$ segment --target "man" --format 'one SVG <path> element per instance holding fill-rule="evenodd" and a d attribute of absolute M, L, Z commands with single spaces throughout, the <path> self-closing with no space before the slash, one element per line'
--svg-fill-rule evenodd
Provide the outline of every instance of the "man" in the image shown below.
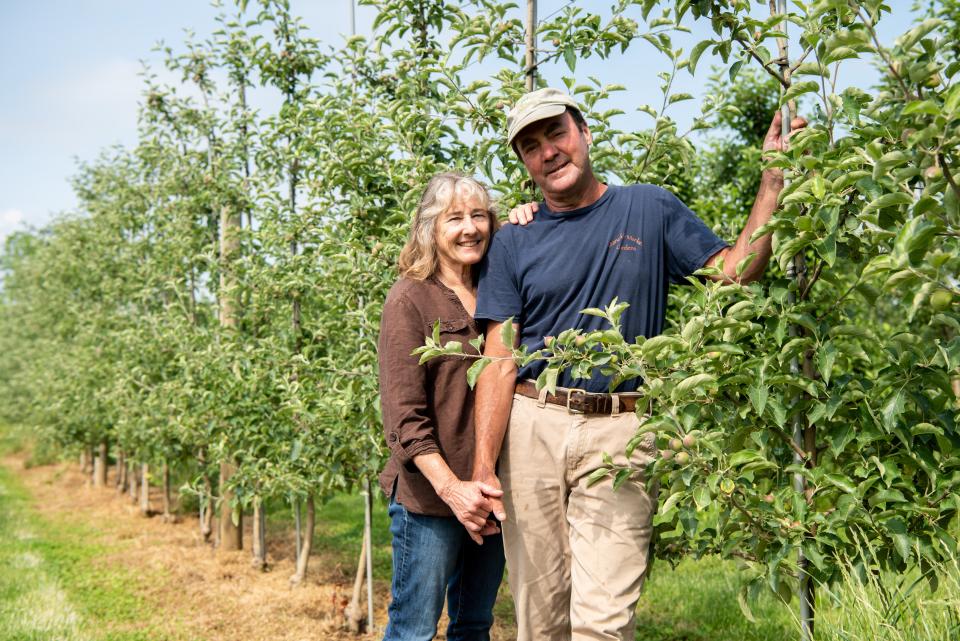
<path fill-rule="evenodd" d="M 502 522 L 511 589 L 516 603 L 519 641 L 634 638 L 634 614 L 648 564 L 656 488 L 646 486 L 641 472 L 657 453 L 651 433 L 627 460 L 624 449 L 639 425 L 635 411 L 637 382 L 627 383 L 608 395 L 609 380 L 597 373 L 587 382 L 562 373 L 556 396 L 536 391 L 533 382 L 545 365 L 537 362 L 518 370 L 511 359 L 502 359 L 488 366 L 478 381 L 476 401 L 476 452 L 472 479 L 504 489 L 503 499 L 487 498 L 495 516 Z M 606 306 L 615 296 L 631 304 L 622 320 L 624 337 L 653 336 L 662 332 L 669 280 L 678 282 L 705 265 L 721 265 L 726 278 L 748 283 L 762 275 L 771 253 L 769 235 L 750 244 L 751 234 L 770 219 L 784 180 L 779 170 L 764 171 L 756 201 L 736 244 L 729 247 L 672 194 L 654 185 L 611 186 L 600 183 L 592 172 L 589 154 L 591 134 L 575 102 L 561 90 L 546 88 L 524 95 L 508 114 L 508 140 L 545 197 L 535 220 L 526 226 L 510 225 L 496 235 L 481 272 L 475 317 L 488 320 L 485 356 L 509 357 L 511 348 L 501 340 L 501 324 L 512 317 L 518 341 L 533 350 L 544 347 L 544 338 L 570 328 L 599 329 L 605 321 L 578 313 L 584 308 Z M 602 453 L 609 453 L 617 464 L 632 464 L 638 473 L 615 492 L 609 478 L 590 486 L 588 475 L 603 465 Z M 764 144 L 764 150 L 782 149 L 779 112 L 774 118 Z M 757 257 L 738 279 L 735 266 L 752 252 Z M 806 124 L 797 118 L 794 130 Z"/>

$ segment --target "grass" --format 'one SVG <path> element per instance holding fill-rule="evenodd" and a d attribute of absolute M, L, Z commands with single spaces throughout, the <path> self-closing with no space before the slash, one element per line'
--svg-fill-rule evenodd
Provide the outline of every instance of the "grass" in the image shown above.
<path fill-rule="evenodd" d="M 639 604 L 637 615 L 637 638 L 647 641 L 764 641 L 769 639 L 782 640 L 796 637 L 792 616 L 785 606 L 772 596 L 765 597 L 753 608 L 757 623 L 752 623 L 744 618 L 737 603 L 740 582 L 735 563 L 710 558 L 699 561 L 685 560 L 674 569 L 664 562 L 657 563 Z M 355 495 L 340 495 L 317 507 L 317 525 L 313 550 L 329 555 L 353 571 L 361 544 L 364 513 L 362 497 Z M 384 504 L 375 501 L 373 516 L 374 579 L 389 581 L 392 572 L 389 521 Z M 506 580 L 495 608 L 495 616 L 502 621 L 514 622 L 515 614 Z M 291 510 L 279 507 L 267 516 L 273 528 L 292 525 Z"/>
<path fill-rule="evenodd" d="M 871 574 L 859 578 L 847 572 L 839 585 L 820 591 L 822 613 L 818 622 L 820 627 L 817 636 L 820 641 L 846 641 L 864 639 L 875 641 L 935 641 L 960 638 L 960 560 L 955 558 L 935 570 L 940 584 L 935 592 L 917 569 L 898 576 L 889 573 Z"/>
<path fill-rule="evenodd" d="M 751 605 L 757 623 L 752 623 L 744 617 L 736 599 L 741 585 L 741 576 L 734 562 L 709 557 L 700 560 L 686 559 L 675 568 L 662 561 L 656 561 L 638 606 L 636 639 L 647 641 L 747 641 L 786 640 L 797 637 L 789 609 L 771 594 L 762 596 L 759 603 Z"/>
<path fill-rule="evenodd" d="M 96 532 L 65 519 L 44 519 L 31 507 L 29 494 L 8 469 L 0 465 L 0 639 L 7 641 L 177 641 L 184 636 L 158 629 L 149 623 L 155 610 L 139 594 L 144 582 L 151 580 L 143 572 L 114 567 L 101 561 L 110 550 L 96 543 Z M 8 433 L 0 444 L 0 452 L 12 452 L 15 442 Z M 169 622 L 165 622 L 164 629 L 169 630 Z"/>
<path fill-rule="evenodd" d="M 96 532 L 66 515 L 44 519 L 31 508 L 28 494 L 11 473 L 0 466 L 0 640 L 11 641 L 179 641 L 187 637 L 164 621 L 163 631 L 149 624 L 156 616 L 156 606 L 139 595 L 150 578 L 141 568 L 128 569 L 112 567 L 101 561 L 109 551 L 96 543 Z M 713 558 L 683 560 L 676 568 L 657 561 L 638 606 L 636 639 L 646 641 L 787 641 L 799 638 L 795 616 L 796 602 L 787 607 L 770 593 L 751 606 L 757 623 L 745 620 L 736 601 L 742 577 L 735 563 Z M 918 574 L 849 576 L 838 585 L 818 591 L 816 641 L 935 641 L 960 638 L 960 563 L 956 560 L 938 569 L 940 588 L 934 593 Z M 364 511 L 360 495 L 340 495 L 318 505 L 314 551 L 324 562 L 340 564 L 351 576 L 355 569 L 362 538 Z M 383 501 L 376 501 L 373 514 L 374 580 L 388 582 L 392 573 L 389 522 Z M 289 506 L 275 500 L 268 505 L 268 536 L 293 528 L 293 516 Z M 496 617 L 509 625 L 515 616 L 508 588 L 504 582 L 495 610 Z M 0 430 L 0 454 L 22 450 L 22 437 L 15 432 Z"/>

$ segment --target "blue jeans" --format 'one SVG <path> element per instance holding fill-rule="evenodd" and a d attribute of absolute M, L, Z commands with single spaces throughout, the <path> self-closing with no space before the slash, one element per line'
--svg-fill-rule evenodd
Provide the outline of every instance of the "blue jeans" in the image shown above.
<path fill-rule="evenodd" d="M 393 499 L 388 510 L 391 520 L 393 556 L 392 598 L 384 641 L 429 641 L 434 639 L 446 592 L 449 621 L 446 638 L 450 641 L 488 641 L 493 618 L 492 610 L 505 565 L 501 535 L 485 536 L 483 545 L 479 546 L 472 541 L 461 523 L 455 517 L 436 517 L 411 513 Z"/>

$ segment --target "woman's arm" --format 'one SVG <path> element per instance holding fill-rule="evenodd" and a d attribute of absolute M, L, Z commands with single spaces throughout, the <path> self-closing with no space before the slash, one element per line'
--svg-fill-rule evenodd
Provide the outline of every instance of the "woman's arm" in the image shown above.
<path fill-rule="evenodd" d="M 453 472 L 439 453 L 414 456 L 413 462 L 429 481 L 439 497 L 450 507 L 456 517 L 463 524 L 474 541 L 482 545 L 482 536 L 496 533 L 500 530 L 493 521 L 488 521 L 488 517 L 493 507 L 487 497 L 501 498 L 503 491 L 484 483 L 460 480 Z"/>
<path fill-rule="evenodd" d="M 475 541 L 482 543 L 482 536 L 498 530 L 486 521 L 491 509 L 484 492 L 484 484 L 458 479 L 441 455 L 434 422 L 429 407 L 426 371 L 410 353 L 423 343 L 425 326 L 414 304 L 403 296 L 390 296 L 385 304 L 381 322 L 381 331 L 378 347 L 380 366 L 380 390 L 384 431 L 387 444 L 402 466 L 412 462 L 426 477 L 437 494 L 451 509 Z M 496 488 L 488 487 L 493 493 L 500 492 Z"/>

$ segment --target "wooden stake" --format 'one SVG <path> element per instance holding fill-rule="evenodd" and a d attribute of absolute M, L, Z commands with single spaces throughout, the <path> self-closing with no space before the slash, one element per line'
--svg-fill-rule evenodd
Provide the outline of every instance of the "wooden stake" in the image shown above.
<path fill-rule="evenodd" d="M 799 575 L 799 616 L 801 628 L 801 641 L 813 641 L 815 589 L 807 570 L 808 562 L 801 547 L 797 550 L 797 563 Z M 783 21 L 777 26 L 782 35 L 777 38 L 780 56 L 779 63 L 780 72 L 787 86 L 791 85 L 790 66 L 787 31 L 787 21 Z M 788 265 L 787 276 L 797 283 L 797 291 L 803 291 L 806 277 L 805 257 L 801 254 L 796 254 Z M 809 428 L 804 425 L 804 416 L 797 414 L 793 420 L 793 437 L 794 443 L 806 445 L 809 435 Z M 785 139 L 789 136 L 796 107 L 792 102 L 782 106 L 781 136 Z M 806 494 L 806 483 L 803 475 L 798 473 L 793 476 L 794 489 L 799 493 Z M 777 0 L 776 8 L 771 0 L 771 13 L 782 15 L 787 13 L 786 0 Z M 790 360 L 791 373 L 798 375 L 802 372 L 797 356 Z M 794 452 L 794 463 L 801 466 L 809 464 L 800 454 Z M 812 362 L 808 362 L 810 356 L 805 356 L 803 370 L 806 375 L 812 368 Z M 796 325 L 790 325 L 790 336 L 798 336 L 801 330 Z M 791 292 L 788 299 L 791 304 L 796 303 L 796 294 Z"/>
<path fill-rule="evenodd" d="M 536 53 L 537 5 L 535 0 L 527 0 L 527 23 L 525 37 L 525 46 L 526 50 L 525 63 L 525 84 L 527 92 L 533 91 L 536 83 L 537 68 Z"/>
<path fill-rule="evenodd" d="M 372 566 L 372 497 L 370 489 L 370 481 L 368 477 L 364 482 L 365 484 L 364 498 L 365 506 L 365 517 L 364 538 L 366 562 L 367 598 L 367 628 L 370 632 L 374 630 L 373 605 L 373 587 L 372 583 L 373 579 Z"/>

